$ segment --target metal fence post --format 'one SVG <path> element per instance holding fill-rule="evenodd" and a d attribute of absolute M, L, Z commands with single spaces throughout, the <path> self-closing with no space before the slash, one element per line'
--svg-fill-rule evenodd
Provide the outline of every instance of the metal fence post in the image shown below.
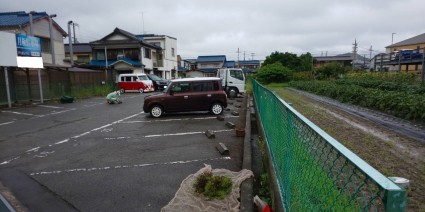
<path fill-rule="evenodd" d="M 10 108 L 12 108 L 11 103 L 10 90 L 9 86 L 8 71 L 7 67 L 4 67 L 5 77 L 5 83 L 7 96 L 8 106 Z"/>
<path fill-rule="evenodd" d="M 385 195 L 386 202 L 385 203 L 385 211 L 388 212 L 394 212 L 405 211 L 407 204 L 406 190 L 400 191 L 386 190 Z"/>

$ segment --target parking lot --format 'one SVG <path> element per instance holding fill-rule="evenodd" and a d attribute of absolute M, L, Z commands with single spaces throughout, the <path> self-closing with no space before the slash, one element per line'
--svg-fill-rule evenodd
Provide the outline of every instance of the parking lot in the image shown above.
<path fill-rule="evenodd" d="M 114 105 L 106 104 L 104 98 L 91 98 L 68 104 L 55 104 L 55 103 L 10 109 L 0 109 L 0 180 L 4 190 L 10 190 L 22 205 L 33 211 L 71 211 L 75 210 L 86 211 L 158 211 L 172 199 L 184 178 L 200 169 L 206 164 L 211 164 L 213 168 L 223 168 L 238 172 L 241 168 L 242 160 L 243 138 L 235 137 L 235 131 L 224 126 L 227 121 L 237 123 L 240 117 L 231 115 L 231 111 L 238 109 L 229 104 L 230 111 L 224 111 L 225 120 L 221 121 L 206 112 L 168 114 L 155 120 L 142 111 L 144 94 L 133 93 L 121 95 L 124 104 Z M 223 143 L 230 149 L 230 155 L 222 156 L 215 148 L 219 141 Z M 214 130 L 216 139 L 208 139 L 203 133 L 207 130 Z"/>

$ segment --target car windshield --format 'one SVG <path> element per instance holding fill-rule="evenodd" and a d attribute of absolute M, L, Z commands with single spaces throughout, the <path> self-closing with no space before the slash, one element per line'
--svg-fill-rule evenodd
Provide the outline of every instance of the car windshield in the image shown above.
<path fill-rule="evenodd" d="M 153 80 L 159 81 L 160 80 L 164 80 L 162 78 L 157 76 L 157 75 L 152 74 L 148 76 Z"/>
<path fill-rule="evenodd" d="M 138 76 L 139 80 L 149 80 L 147 76 L 145 75 L 140 75 L 142 76 Z"/>

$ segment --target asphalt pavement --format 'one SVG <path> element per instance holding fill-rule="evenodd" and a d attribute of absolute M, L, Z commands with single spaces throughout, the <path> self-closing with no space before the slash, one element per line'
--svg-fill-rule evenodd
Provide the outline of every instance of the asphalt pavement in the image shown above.
<path fill-rule="evenodd" d="M 33 211 L 158 211 L 172 199 L 184 178 L 200 169 L 206 164 L 211 164 L 213 168 L 223 168 L 239 172 L 242 168 L 243 138 L 235 136 L 235 131 L 224 126 L 227 121 L 237 123 L 239 117 L 231 115 L 231 111 L 236 110 L 233 105 L 229 105 L 230 111 L 224 111 L 225 121 L 220 121 L 206 112 L 168 114 L 158 119 L 152 118 L 142 110 L 144 96 L 149 94 L 127 93 L 120 96 L 124 104 L 109 105 L 105 103 L 105 99 L 100 97 L 87 99 L 68 104 L 50 103 L 10 109 L 0 109 L 0 182 L 11 191 L 23 206 Z M 230 150 L 230 156 L 222 156 L 215 148 L 218 142 L 224 143 Z M 209 139 L 203 134 L 207 130 L 215 130 L 215 139 Z"/>

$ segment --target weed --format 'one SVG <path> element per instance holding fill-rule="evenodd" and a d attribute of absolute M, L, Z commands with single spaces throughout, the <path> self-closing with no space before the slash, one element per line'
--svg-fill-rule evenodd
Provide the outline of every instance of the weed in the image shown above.
<path fill-rule="evenodd" d="M 195 179 L 195 184 L 194 182 L 193 187 L 196 193 L 201 194 L 202 194 L 210 200 L 215 199 L 224 199 L 224 198 L 232 189 L 232 182 L 231 178 L 224 176 L 215 176 L 210 172 L 206 172 L 201 174 Z"/>

